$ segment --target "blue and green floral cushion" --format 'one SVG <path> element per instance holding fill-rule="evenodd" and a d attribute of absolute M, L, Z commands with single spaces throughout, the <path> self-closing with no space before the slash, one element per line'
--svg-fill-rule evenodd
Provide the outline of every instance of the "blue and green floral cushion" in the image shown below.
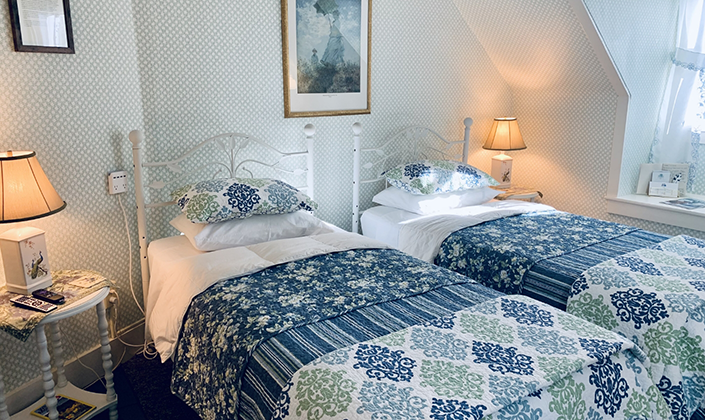
<path fill-rule="evenodd" d="M 300 210 L 312 211 L 318 208 L 318 204 L 309 197 L 294 187 L 279 180 L 251 178 L 231 178 L 210 180 L 188 185 L 172 192 L 171 196 L 192 223 L 215 223 L 232 219 L 243 219 L 255 215 L 280 214 L 291 213 Z"/>
<path fill-rule="evenodd" d="M 424 160 L 400 165 L 383 173 L 390 184 L 411 194 L 422 195 L 445 193 L 456 191 L 469 190 L 498 185 L 500 184 L 486 173 L 472 166 L 460 162 L 437 160 Z"/>

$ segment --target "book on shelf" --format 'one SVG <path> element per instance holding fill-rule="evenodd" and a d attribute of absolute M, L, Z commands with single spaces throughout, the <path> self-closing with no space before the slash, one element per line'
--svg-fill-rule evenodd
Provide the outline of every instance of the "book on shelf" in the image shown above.
<path fill-rule="evenodd" d="M 61 395 L 56 395 L 57 401 L 57 410 L 59 414 L 58 420 L 78 420 L 83 418 L 93 411 L 96 407 L 81 401 Z M 40 407 L 32 411 L 31 414 L 39 418 L 49 420 L 49 415 L 47 406 L 45 404 Z"/>

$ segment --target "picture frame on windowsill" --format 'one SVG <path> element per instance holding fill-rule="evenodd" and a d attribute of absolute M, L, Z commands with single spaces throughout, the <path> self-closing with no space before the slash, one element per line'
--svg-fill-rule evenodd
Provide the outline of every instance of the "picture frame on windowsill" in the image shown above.
<path fill-rule="evenodd" d="M 8 0 L 15 51 L 19 52 L 75 54 L 72 25 L 71 18 L 69 0 Z"/>

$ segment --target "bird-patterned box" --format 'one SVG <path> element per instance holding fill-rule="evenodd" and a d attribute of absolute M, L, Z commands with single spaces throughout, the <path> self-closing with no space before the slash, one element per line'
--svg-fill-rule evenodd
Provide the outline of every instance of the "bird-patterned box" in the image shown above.
<path fill-rule="evenodd" d="M 2 253 L 6 284 L 8 290 L 17 293 L 30 294 L 35 290 L 49 287 L 52 283 L 44 231 L 31 227 L 23 227 L 5 232 L 0 238 L 0 249 Z"/>

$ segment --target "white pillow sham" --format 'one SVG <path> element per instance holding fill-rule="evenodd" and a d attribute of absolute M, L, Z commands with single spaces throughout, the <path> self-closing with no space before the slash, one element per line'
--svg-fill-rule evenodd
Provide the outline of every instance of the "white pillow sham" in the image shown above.
<path fill-rule="evenodd" d="M 375 195 L 372 200 L 375 203 L 386 206 L 400 209 L 422 215 L 427 215 L 462 207 L 482 204 L 491 200 L 502 192 L 487 187 L 471 190 L 467 190 L 445 193 L 430 195 L 416 195 L 392 186 Z"/>
<path fill-rule="evenodd" d="M 321 234 L 333 232 L 324 222 L 304 211 L 290 213 L 277 215 L 258 215 L 243 219 L 234 219 L 222 222 L 209 224 L 193 223 L 182 213 L 170 222 L 172 226 L 184 234 L 195 248 L 201 251 L 214 251 L 234 247 L 251 245 L 269 241 Z"/>

